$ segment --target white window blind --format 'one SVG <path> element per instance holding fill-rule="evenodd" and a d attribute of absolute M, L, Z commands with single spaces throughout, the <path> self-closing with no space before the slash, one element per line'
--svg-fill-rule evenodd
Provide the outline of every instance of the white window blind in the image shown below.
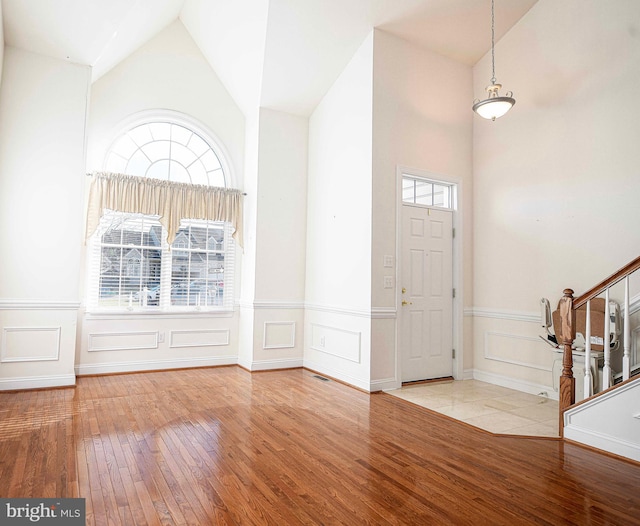
<path fill-rule="evenodd" d="M 101 219 L 97 234 L 90 240 L 91 266 L 89 274 L 88 298 L 87 305 L 90 311 L 134 311 L 229 310 L 233 308 L 233 293 L 235 244 L 231 235 L 230 224 L 197 220 L 183 220 L 175 240 L 171 247 L 165 242 L 166 234 L 156 217 L 112 211 L 108 211 Z"/>

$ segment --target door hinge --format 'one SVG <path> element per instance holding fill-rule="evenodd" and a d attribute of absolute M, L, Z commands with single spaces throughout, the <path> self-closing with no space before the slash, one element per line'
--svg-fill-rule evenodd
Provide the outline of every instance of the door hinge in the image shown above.
<path fill-rule="evenodd" d="M 455 238 L 456 233 L 456 229 L 454 228 L 452 228 L 452 237 Z"/>
<path fill-rule="evenodd" d="M 456 296 L 456 290 L 457 289 L 453 288 L 452 293 L 452 297 L 455 298 Z"/>
<path fill-rule="evenodd" d="M 454 349 L 452 349 L 452 358 L 455 359 L 456 357 L 456 350 Z"/>

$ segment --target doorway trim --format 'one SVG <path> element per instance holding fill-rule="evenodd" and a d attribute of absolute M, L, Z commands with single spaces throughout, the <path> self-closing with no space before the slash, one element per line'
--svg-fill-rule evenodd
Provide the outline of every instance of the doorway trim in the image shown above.
<path fill-rule="evenodd" d="M 401 357 L 401 323 L 402 311 L 399 307 L 401 302 L 402 237 L 402 209 L 403 205 L 402 194 L 402 183 L 403 175 L 433 181 L 439 181 L 452 185 L 455 189 L 455 195 L 451 210 L 455 235 L 453 239 L 453 286 L 456 291 L 456 295 L 453 299 L 453 347 L 455 351 L 455 357 L 452 361 L 453 376 L 455 380 L 464 380 L 464 316 L 463 263 L 464 259 L 463 242 L 464 237 L 463 224 L 464 193 L 463 182 L 461 178 L 409 167 L 397 164 L 396 171 L 396 306 L 396 376 L 399 388 L 402 382 Z"/>

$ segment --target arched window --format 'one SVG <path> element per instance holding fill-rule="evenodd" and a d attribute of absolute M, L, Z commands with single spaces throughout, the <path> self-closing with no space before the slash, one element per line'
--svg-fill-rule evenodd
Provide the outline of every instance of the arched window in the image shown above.
<path fill-rule="evenodd" d="M 106 157 L 105 170 L 110 172 L 121 173 L 177 182 L 223 187 L 227 186 L 224 168 L 219 156 L 206 138 L 194 130 L 178 123 L 157 121 L 140 124 L 123 133 L 113 144 Z"/>
<path fill-rule="evenodd" d="M 99 230 L 92 239 L 92 249 L 88 306 L 90 310 L 163 311 L 178 310 L 228 310 L 233 308 L 233 287 L 235 246 L 230 225 L 224 222 L 189 219 L 183 220 L 171 246 L 166 243 L 166 233 L 156 216 L 109 211 L 101 217 Z M 170 118 L 160 115 L 146 115 L 144 122 L 136 121 L 117 136 L 105 154 L 104 171 L 109 172 L 200 185 L 226 187 L 231 179 L 223 148 L 200 126 L 191 119 L 171 112 Z"/>

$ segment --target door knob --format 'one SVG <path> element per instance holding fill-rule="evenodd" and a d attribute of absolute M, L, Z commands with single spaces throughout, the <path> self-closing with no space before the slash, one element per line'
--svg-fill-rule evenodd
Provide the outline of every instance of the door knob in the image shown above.
<path fill-rule="evenodd" d="M 402 306 L 408 305 L 412 305 L 412 302 L 408 302 L 404 300 L 402 302 Z"/>

